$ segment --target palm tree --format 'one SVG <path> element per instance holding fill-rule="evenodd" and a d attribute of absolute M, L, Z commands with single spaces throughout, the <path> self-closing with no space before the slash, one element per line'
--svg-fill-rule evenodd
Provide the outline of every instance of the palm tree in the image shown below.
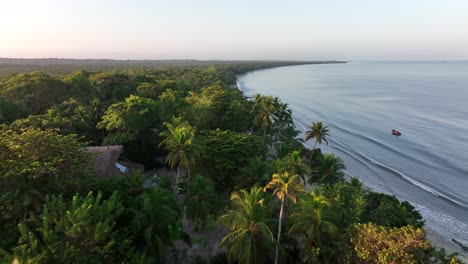
<path fill-rule="evenodd" d="M 306 182 L 305 175 L 309 175 L 311 173 L 311 169 L 309 165 L 305 162 L 300 153 L 300 151 L 295 150 L 297 151 L 290 152 L 288 155 L 281 159 L 275 161 L 274 164 L 276 171 L 281 172 L 287 172 L 291 175 L 299 175 L 299 176 L 305 185 Z"/>
<path fill-rule="evenodd" d="M 220 217 L 220 221 L 224 223 L 229 230 L 229 234 L 224 237 L 221 243 L 222 246 L 227 246 L 228 250 L 228 258 L 231 260 L 236 260 L 240 263 L 263 263 L 268 255 L 269 249 L 274 243 L 273 234 L 268 225 L 273 221 L 270 217 L 271 212 L 265 206 L 262 188 L 254 185 L 249 191 L 243 189 L 238 192 L 234 192 L 231 196 L 231 207 L 225 214 Z"/>
<path fill-rule="evenodd" d="M 159 257 L 163 261 L 165 252 L 167 245 L 172 245 L 173 238 L 170 230 L 175 228 L 175 226 L 180 221 L 181 213 L 175 194 L 168 190 L 162 188 L 156 187 L 138 196 L 132 201 L 132 205 L 129 210 L 131 214 L 131 225 L 136 244 L 142 249 L 144 255 Z"/>
<path fill-rule="evenodd" d="M 288 104 L 287 103 L 283 103 L 279 100 L 275 102 L 276 108 L 276 110 L 273 117 L 274 117 L 274 124 L 277 130 L 276 137 L 276 142 L 279 142 L 281 137 L 281 131 L 289 128 L 294 126 L 292 117 L 292 113 L 291 109 L 288 108 Z"/>
<path fill-rule="evenodd" d="M 273 193 L 281 202 L 279 217 L 278 229 L 277 240 L 277 244 L 275 258 L 275 264 L 278 263 L 278 257 L 280 241 L 283 213 L 285 197 L 287 197 L 294 203 L 296 203 L 296 193 L 304 191 L 304 186 L 300 183 L 298 179 L 299 175 L 291 175 L 287 172 L 282 173 L 273 174 L 272 179 L 264 188 L 264 192 L 268 189 L 273 189 Z"/>
<path fill-rule="evenodd" d="M 298 204 L 298 208 L 291 214 L 289 218 L 292 224 L 289 230 L 288 234 L 296 234 L 305 235 L 308 246 L 315 247 L 319 246 L 324 235 L 331 236 L 336 236 L 338 231 L 336 225 L 326 219 L 323 214 L 324 209 L 330 206 L 330 203 L 327 198 L 320 193 L 320 189 L 317 188 L 310 193 L 310 197 L 307 199 L 301 199 Z"/>
<path fill-rule="evenodd" d="M 275 100 L 273 97 L 269 96 L 261 96 L 256 99 L 253 100 L 258 100 L 254 105 L 255 116 L 254 123 L 258 126 L 262 127 L 263 129 L 263 138 L 265 142 L 267 128 L 272 126 L 273 113 L 274 115 L 276 108 Z"/>
<path fill-rule="evenodd" d="M 317 165 L 313 172 L 312 176 L 309 180 L 311 184 L 315 183 L 322 184 L 332 184 L 344 180 L 344 172 L 345 166 L 343 160 L 340 158 L 336 157 L 331 153 L 327 153 L 320 156 L 317 160 Z"/>
<path fill-rule="evenodd" d="M 264 160 L 263 156 L 255 156 L 248 161 L 248 165 L 240 170 L 241 174 L 240 178 L 241 178 L 240 182 L 236 188 L 237 189 L 246 188 L 244 187 L 252 186 L 257 183 L 262 185 L 262 182 L 266 184 L 269 180 L 271 174 L 269 174 L 270 168 L 268 164 Z"/>
<path fill-rule="evenodd" d="M 187 193 L 189 193 L 190 172 L 190 168 L 196 161 L 199 156 L 199 152 L 197 147 L 194 142 L 195 134 L 194 128 L 187 123 L 189 122 L 182 122 L 180 118 L 173 118 L 172 123 L 164 122 L 164 124 L 168 129 L 159 134 L 165 138 L 161 143 L 160 146 L 164 146 L 168 153 L 166 157 L 166 162 L 173 168 L 177 166 L 177 174 L 175 182 L 174 191 L 177 192 L 178 185 L 181 167 L 187 169 L 188 173 L 188 184 Z"/>
<path fill-rule="evenodd" d="M 203 221 L 212 213 L 213 213 L 218 200 L 218 196 L 216 193 L 215 187 L 213 181 L 209 178 L 198 175 L 191 179 L 192 192 L 188 195 L 186 199 L 185 204 L 187 208 L 187 215 L 190 219 L 195 221 L 199 220 Z"/>
<path fill-rule="evenodd" d="M 321 121 L 317 122 L 313 122 L 311 126 L 309 126 L 310 131 L 306 131 L 305 136 L 305 142 L 313 138 L 315 138 L 315 142 L 312 149 L 310 158 L 312 161 L 312 157 L 317 143 L 321 145 L 324 141 L 327 145 L 328 143 L 327 138 L 329 135 L 329 131 L 328 127 L 322 122 Z"/>

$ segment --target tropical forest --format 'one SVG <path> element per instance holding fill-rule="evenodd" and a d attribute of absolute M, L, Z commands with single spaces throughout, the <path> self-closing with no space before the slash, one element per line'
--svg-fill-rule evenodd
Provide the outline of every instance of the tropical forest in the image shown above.
<path fill-rule="evenodd" d="M 356 177 L 348 175 L 343 160 L 331 153 L 322 152 L 321 148 L 334 133 L 325 120 L 309 120 L 306 133 L 296 128 L 290 107 L 280 98 L 264 94 L 245 95 L 236 85 L 237 77 L 254 70 L 308 63 L 280 61 L 220 62 L 137 65 L 127 63 L 101 68 L 84 62 L 73 67 L 44 65 L 36 68 L 17 66 L 0 69 L 0 263 L 220 263 L 431 263 L 435 264 L 462 263 L 455 255 L 431 245 L 423 228 L 425 223 L 421 215 L 410 203 L 368 188 Z M 121 151 L 113 160 L 97 157 L 118 146 Z M 105 166 L 108 171 L 119 173 L 100 174 Z"/>

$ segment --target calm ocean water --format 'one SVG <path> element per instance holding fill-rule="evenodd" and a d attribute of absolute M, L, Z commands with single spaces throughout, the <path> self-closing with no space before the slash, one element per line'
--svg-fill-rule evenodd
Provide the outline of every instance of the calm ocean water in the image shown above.
<path fill-rule="evenodd" d="M 349 174 L 360 177 L 373 190 L 396 195 L 398 198 L 410 201 L 424 216 L 427 224 L 447 237 L 468 241 L 468 62 L 353 62 L 345 64 L 333 64 L 284 67 L 253 72 L 240 77 L 238 81 L 239 88 L 249 95 L 259 93 L 277 96 L 290 105 L 297 128 L 301 130 L 313 121 L 322 119 L 330 128 L 331 134 L 330 146 L 322 146 L 323 151 L 335 153 L 344 160 Z M 391 136 L 391 129 L 397 129 L 403 134 L 399 137 Z"/>

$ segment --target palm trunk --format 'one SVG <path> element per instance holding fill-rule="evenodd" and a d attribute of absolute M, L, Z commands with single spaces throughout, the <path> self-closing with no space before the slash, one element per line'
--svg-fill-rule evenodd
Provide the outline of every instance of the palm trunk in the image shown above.
<path fill-rule="evenodd" d="M 277 238 L 277 245 L 276 249 L 275 264 L 279 263 L 278 262 L 279 250 L 280 240 L 282 225 L 283 210 L 284 206 L 284 196 L 281 200 L 281 205 L 279 217 L 278 231 Z"/>
<path fill-rule="evenodd" d="M 276 141 L 279 142 L 280 138 L 280 136 L 281 128 L 278 128 L 277 137 Z"/>
<path fill-rule="evenodd" d="M 174 191 L 177 196 L 178 184 L 180 173 L 180 163 L 177 168 L 177 175 L 175 181 Z"/>
<path fill-rule="evenodd" d="M 191 196 L 190 195 L 190 166 L 189 164 L 187 168 L 188 172 L 188 176 L 187 187 L 187 197 Z"/>
<path fill-rule="evenodd" d="M 312 162 L 312 160 L 315 148 L 316 148 L 317 141 L 315 141 L 315 142 L 312 149 L 310 157 L 310 162 Z"/>
<path fill-rule="evenodd" d="M 265 125 L 264 130 L 263 136 L 264 142 L 265 144 L 266 136 L 266 128 L 267 128 Z"/>

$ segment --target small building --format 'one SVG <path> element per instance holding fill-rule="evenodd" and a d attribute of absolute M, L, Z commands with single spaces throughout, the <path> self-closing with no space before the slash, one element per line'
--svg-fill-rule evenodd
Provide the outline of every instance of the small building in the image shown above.
<path fill-rule="evenodd" d="M 96 176 L 102 178 L 110 178 L 123 175 L 127 173 L 144 172 L 144 166 L 140 164 L 131 161 L 125 160 L 121 160 L 120 156 L 123 151 L 123 145 L 112 145 L 108 146 L 94 146 L 86 147 L 85 150 L 96 155 L 93 158 L 97 168 Z"/>

